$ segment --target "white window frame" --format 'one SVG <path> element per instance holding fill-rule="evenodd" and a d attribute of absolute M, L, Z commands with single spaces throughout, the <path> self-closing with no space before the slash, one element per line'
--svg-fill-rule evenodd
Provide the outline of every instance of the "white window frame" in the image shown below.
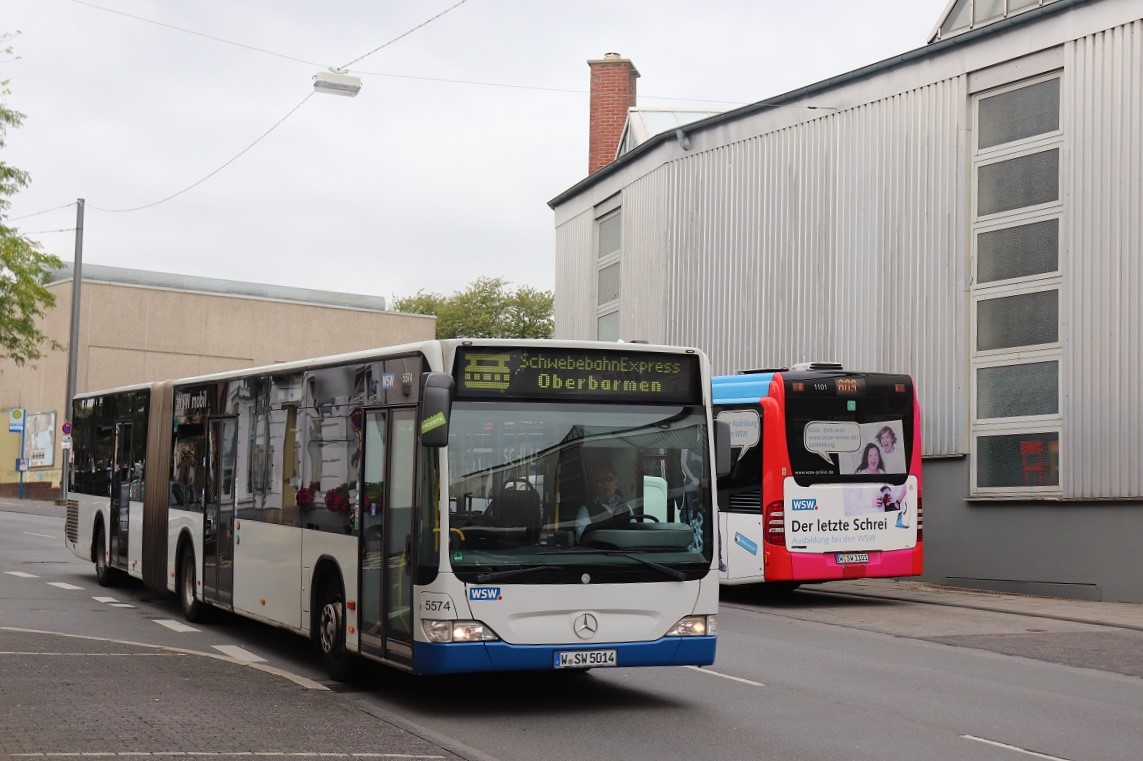
<path fill-rule="evenodd" d="M 623 239 L 622 206 L 613 206 L 605 212 L 599 213 L 595 220 L 594 235 L 595 268 L 593 268 L 592 299 L 595 303 L 593 331 L 598 340 L 599 320 L 611 314 L 620 312 L 621 295 L 615 299 L 603 303 L 599 303 L 599 276 L 603 270 L 613 265 L 620 265 L 620 289 L 622 289 L 622 262 Z M 601 254 L 599 249 L 600 245 L 600 228 L 603 223 L 615 217 L 620 217 L 620 224 L 619 247 L 613 251 Z M 617 319 L 622 320 L 620 315 Z"/>
<path fill-rule="evenodd" d="M 972 120 L 970 265 L 971 269 L 970 360 L 970 496 L 980 498 L 1062 497 L 1062 473 L 1057 472 L 1057 484 L 1040 486 L 978 487 L 979 438 L 990 436 L 1055 434 L 1060 447 L 1064 447 L 1063 420 L 1064 380 L 1061 329 L 1057 328 L 1057 340 L 1047 343 L 982 351 L 977 349 L 979 303 L 984 300 L 1056 290 L 1062 319 L 1064 293 L 1062 271 L 1066 236 L 1064 206 L 1065 151 L 1062 112 L 1059 127 L 1053 131 L 982 149 L 978 148 L 980 100 L 1054 79 L 1060 79 L 1061 101 L 1064 84 L 1061 70 L 1051 72 L 975 93 L 971 97 Z M 1056 414 L 980 419 L 978 415 L 978 369 L 1055 361 L 1060 371 Z M 980 234 L 1054 218 L 1059 220 L 1057 267 L 1055 271 L 982 283 L 978 279 L 978 238 Z M 1052 149 L 1059 150 L 1058 188 L 1056 201 L 978 216 L 979 167 Z"/>

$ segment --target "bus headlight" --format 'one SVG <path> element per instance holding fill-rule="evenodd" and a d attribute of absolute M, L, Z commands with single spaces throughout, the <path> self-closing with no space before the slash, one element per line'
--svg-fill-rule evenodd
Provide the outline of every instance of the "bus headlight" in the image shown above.
<path fill-rule="evenodd" d="M 711 636 L 717 633 L 717 615 L 708 615 L 706 616 L 687 616 L 681 619 L 668 631 L 666 636 L 678 637 L 699 636 Z"/>
<path fill-rule="evenodd" d="M 450 620 L 423 620 L 422 625 L 426 636 L 430 642 L 437 643 L 493 641 L 500 639 L 493 631 L 480 621 Z"/>

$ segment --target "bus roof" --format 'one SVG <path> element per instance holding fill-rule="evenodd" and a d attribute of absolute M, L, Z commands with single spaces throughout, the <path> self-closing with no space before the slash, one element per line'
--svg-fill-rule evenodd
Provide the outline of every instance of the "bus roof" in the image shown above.
<path fill-rule="evenodd" d="M 712 395 L 714 404 L 756 404 L 764 397 L 768 395 L 770 383 L 774 376 L 774 372 L 754 373 L 712 377 Z"/>

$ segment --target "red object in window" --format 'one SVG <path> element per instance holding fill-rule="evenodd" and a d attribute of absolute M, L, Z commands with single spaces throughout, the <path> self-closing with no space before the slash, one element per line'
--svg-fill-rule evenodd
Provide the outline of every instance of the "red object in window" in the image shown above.
<path fill-rule="evenodd" d="M 1023 473 L 1024 485 L 1044 485 L 1047 468 L 1044 451 L 1044 441 L 1039 439 L 1020 441 L 1020 447 Z"/>

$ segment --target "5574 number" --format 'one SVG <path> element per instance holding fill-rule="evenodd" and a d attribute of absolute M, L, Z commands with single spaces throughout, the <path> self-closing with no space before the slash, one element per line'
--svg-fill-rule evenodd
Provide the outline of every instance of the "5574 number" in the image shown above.
<path fill-rule="evenodd" d="M 423 610 L 427 612 L 451 612 L 453 608 L 451 602 L 446 599 L 431 599 L 423 601 Z"/>

